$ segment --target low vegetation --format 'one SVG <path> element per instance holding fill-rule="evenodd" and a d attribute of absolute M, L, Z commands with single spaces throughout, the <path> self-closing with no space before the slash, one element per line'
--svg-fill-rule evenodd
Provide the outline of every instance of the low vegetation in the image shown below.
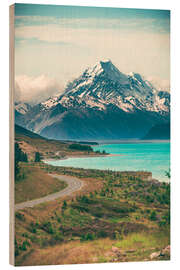
<path fill-rule="evenodd" d="M 22 180 L 24 177 L 24 176 L 20 171 L 19 162 L 28 162 L 28 157 L 26 153 L 21 150 L 21 148 L 20 148 L 18 143 L 15 143 L 14 147 L 15 157 L 14 168 L 15 172 L 14 170 L 15 176 L 15 182 Z"/>
<path fill-rule="evenodd" d="M 71 144 L 69 145 L 69 149 L 79 151 L 93 152 L 93 150 L 91 146 L 87 145 L 85 145 L 74 143 L 75 144 Z"/>
<path fill-rule="evenodd" d="M 39 168 L 37 167 L 33 167 L 25 163 L 21 163 L 19 166 L 19 174 L 24 177 L 21 177 L 21 180 L 15 182 L 15 203 L 20 203 L 28 200 L 32 200 L 38 198 L 48 195 L 52 193 L 57 192 L 65 188 L 67 185 L 64 181 L 60 181 L 60 180 L 53 177 L 52 177 Z"/>
<path fill-rule="evenodd" d="M 31 209 L 26 209 L 16 212 L 16 234 L 15 245 L 16 265 L 62 264 L 71 263 L 105 262 L 122 261 L 128 261 L 149 260 L 150 254 L 163 248 L 169 244 L 170 208 L 170 184 L 145 180 L 149 174 L 145 172 L 119 172 L 58 167 L 43 164 L 39 164 L 39 170 L 58 173 L 77 176 L 84 181 L 95 181 L 99 181 L 100 185 L 94 185 L 94 189 L 90 191 L 85 190 L 53 203 L 53 209 L 50 203 L 43 204 Z M 162 259 L 169 259 L 169 257 L 162 257 Z"/>
<path fill-rule="evenodd" d="M 100 152 L 97 153 L 93 151 L 93 148 L 89 144 L 96 145 L 98 144 L 95 142 L 76 142 L 78 143 L 67 141 L 52 140 L 50 139 L 44 138 L 34 133 L 19 126 L 15 125 L 15 140 L 18 144 L 23 152 L 26 153 L 30 162 L 34 162 L 35 160 L 35 153 L 38 152 L 43 159 L 60 159 L 64 158 L 68 156 L 72 156 L 76 155 L 80 156 L 88 153 L 88 154 L 93 156 L 101 154 Z"/>
<path fill-rule="evenodd" d="M 41 154 L 39 152 L 35 152 L 35 157 L 34 162 L 41 162 L 42 158 Z"/>
<path fill-rule="evenodd" d="M 101 238 L 93 240 L 81 241 L 77 240 L 65 242 L 47 247 L 43 249 L 39 248 L 35 252 L 31 252 L 24 260 L 24 265 L 51 265 L 54 261 L 54 264 L 67 264 L 90 263 L 122 262 L 139 261 L 145 261 L 149 260 L 149 255 L 153 252 L 158 251 L 162 246 L 162 248 L 168 244 L 169 240 L 164 231 L 158 234 L 154 233 L 148 234 L 143 232 L 141 233 L 133 233 L 125 236 L 123 240 L 118 240 L 107 238 Z M 164 260 L 164 257 L 160 258 Z"/>

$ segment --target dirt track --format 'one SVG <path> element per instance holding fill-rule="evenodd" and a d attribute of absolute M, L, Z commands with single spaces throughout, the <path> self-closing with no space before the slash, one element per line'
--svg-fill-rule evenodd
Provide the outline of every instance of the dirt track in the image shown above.
<path fill-rule="evenodd" d="M 26 208 L 27 207 L 32 207 L 41 203 L 42 203 L 54 200 L 67 195 L 71 195 L 72 193 L 81 189 L 83 185 L 83 181 L 75 177 L 63 175 L 49 174 L 50 175 L 53 177 L 57 178 L 62 181 L 66 182 L 68 185 L 66 188 L 58 192 L 48 195 L 44 197 L 38 198 L 40 199 L 36 199 L 29 201 L 23 202 L 15 205 L 15 211 Z"/>

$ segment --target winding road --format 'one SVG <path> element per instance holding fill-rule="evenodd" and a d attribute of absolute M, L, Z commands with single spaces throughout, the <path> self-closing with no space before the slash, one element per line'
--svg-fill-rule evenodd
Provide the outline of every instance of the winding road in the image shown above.
<path fill-rule="evenodd" d="M 47 196 L 36 199 L 29 201 L 23 202 L 15 205 L 15 211 L 26 208 L 27 207 L 32 207 L 39 204 L 50 201 L 55 200 L 59 198 L 67 195 L 71 195 L 72 193 L 81 189 L 83 185 L 83 181 L 77 178 L 76 177 L 63 175 L 49 174 L 51 176 L 57 178 L 62 181 L 66 182 L 68 185 L 66 188 L 58 192 L 51 194 L 47 195 Z"/>

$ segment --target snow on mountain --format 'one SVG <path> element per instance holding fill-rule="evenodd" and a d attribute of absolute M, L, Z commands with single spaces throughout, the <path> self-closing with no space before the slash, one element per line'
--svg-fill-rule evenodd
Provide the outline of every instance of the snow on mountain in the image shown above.
<path fill-rule="evenodd" d="M 126 74 L 121 72 L 109 61 L 101 61 L 97 63 L 92 67 L 86 69 L 79 77 L 68 84 L 63 94 L 52 97 L 45 101 L 34 106 L 26 112 L 26 108 L 19 105 L 17 107 L 22 115 L 15 114 L 16 123 L 30 130 L 48 138 L 59 139 L 91 139 L 95 140 L 100 139 L 140 138 L 144 136 L 151 127 L 157 124 L 162 124 L 170 121 L 170 93 L 163 91 L 159 91 L 148 81 L 139 74 L 133 72 Z"/>
<path fill-rule="evenodd" d="M 58 103 L 57 99 L 58 101 L 58 96 L 57 95 L 55 96 L 50 98 L 44 102 L 41 103 L 44 107 L 48 109 L 49 108 L 56 106 Z"/>
<path fill-rule="evenodd" d="M 31 105 L 30 105 L 27 103 L 15 103 L 15 110 L 21 114 L 25 114 L 31 109 Z"/>
<path fill-rule="evenodd" d="M 69 83 L 63 95 L 51 98 L 42 104 L 46 109 L 50 109 L 58 104 L 60 104 L 65 107 L 87 107 L 94 108 L 98 110 L 106 110 L 108 105 L 113 105 L 126 112 L 132 112 L 137 110 L 141 110 L 164 113 L 165 112 L 169 112 L 169 108 L 170 96 L 168 92 L 163 98 L 152 84 L 143 78 L 140 74 L 132 72 L 128 74 L 123 74 L 114 66 L 110 60 L 105 61 L 100 61 L 92 67 L 86 69 L 80 77 Z"/>

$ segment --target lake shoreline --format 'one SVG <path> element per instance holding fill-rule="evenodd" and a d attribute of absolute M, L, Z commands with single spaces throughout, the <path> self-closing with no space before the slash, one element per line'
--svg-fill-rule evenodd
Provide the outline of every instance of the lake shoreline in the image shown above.
<path fill-rule="evenodd" d="M 91 155 L 91 156 L 86 154 L 82 155 L 78 155 L 70 156 L 71 155 L 61 158 L 52 158 L 41 160 L 45 163 L 49 161 L 54 161 L 63 160 L 67 160 L 71 158 L 93 158 L 102 157 L 106 157 L 121 156 L 126 156 L 122 154 L 123 155 L 119 154 L 108 154 L 108 153 L 105 155 Z"/>
<path fill-rule="evenodd" d="M 142 144 L 146 143 L 144 144 L 159 143 L 170 143 L 170 140 L 157 140 L 159 139 L 153 140 L 143 140 L 135 139 L 132 139 L 128 140 L 103 140 L 97 141 L 98 145 L 92 145 L 90 146 L 95 147 L 102 146 L 112 144 Z"/>
<path fill-rule="evenodd" d="M 91 155 L 85 154 L 81 155 L 77 154 L 67 155 L 66 157 L 57 159 L 47 159 L 43 162 L 56 166 L 70 167 L 86 169 L 112 170 L 115 171 L 147 171 L 152 172 L 152 178 L 157 179 L 162 182 L 167 182 L 166 172 L 169 170 L 170 166 L 169 160 L 170 158 L 170 153 L 169 142 L 157 143 L 159 142 L 149 143 L 145 143 L 141 141 L 141 143 L 137 143 L 131 144 L 127 143 L 119 144 L 98 145 L 93 147 L 94 152 L 97 151 L 101 152 L 104 151 L 110 154 L 99 154 Z M 92 156 L 96 159 L 91 159 Z M 99 159 L 100 156 L 103 159 Z"/>

